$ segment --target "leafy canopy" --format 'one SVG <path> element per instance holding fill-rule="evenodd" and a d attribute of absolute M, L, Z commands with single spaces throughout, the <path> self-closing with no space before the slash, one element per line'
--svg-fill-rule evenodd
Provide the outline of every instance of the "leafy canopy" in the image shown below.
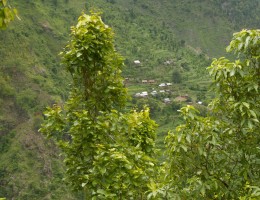
<path fill-rule="evenodd" d="M 123 59 L 116 51 L 113 44 L 113 34 L 111 28 L 104 24 L 98 14 L 92 12 L 92 15 L 83 14 L 79 17 L 77 25 L 71 28 L 71 40 L 61 53 L 64 64 L 72 76 L 71 92 L 69 98 L 63 107 L 55 105 L 51 108 L 49 107 L 45 113 L 46 119 L 40 131 L 55 140 L 61 148 L 64 154 L 64 159 L 67 169 L 67 180 L 75 190 L 84 190 L 86 199 L 143 199 L 148 188 L 148 184 L 155 176 L 156 167 L 155 152 L 155 133 L 156 123 L 149 118 L 149 109 L 145 108 L 141 112 L 133 111 L 129 113 L 124 113 L 120 111 L 125 105 L 127 94 L 123 84 L 123 80 L 121 76 L 121 70 L 123 66 Z"/>
<path fill-rule="evenodd" d="M 208 69 L 213 81 L 214 90 L 216 94 L 216 98 L 212 101 L 208 108 L 208 117 L 201 117 L 196 109 L 192 106 L 188 106 L 181 109 L 185 123 L 177 127 L 175 131 L 169 133 L 166 139 L 168 150 L 168 164 L 167 168 L 168 178 L 168 182 L 167 186 L 172 195 L 176 194 L 178 199 L 259 199 L 260 195 L 260 151 L 259 147 L 260 141 L 260 125 L 259 121 L 260 109 L 260 97 L 259 93 L 260 81 L 260 30 L 242 30 L 241 32 L 235 33 L 233 39 L 227 49 L 227 51 L 235 53 L 239 58 L 233 62 L 225 58 L 215 59 Z"/>

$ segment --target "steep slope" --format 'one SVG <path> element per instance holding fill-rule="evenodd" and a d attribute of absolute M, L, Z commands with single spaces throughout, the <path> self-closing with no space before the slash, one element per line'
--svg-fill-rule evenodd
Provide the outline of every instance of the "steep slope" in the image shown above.
<path fill-rule="evenodd" d="M 237 9 L 244 8 L 242 1 L 213 1 L 201 0 L 197 2 L 188 0 L 184 1 L 166 0 L 135 0 L 131 1 L 119 0 L 90 0 L 86 1 L 72 0 L 17 1 L 10 2 L 19 10 L 21 21 L 16 20 L 7 30 L 0 32 L 0 128 L 0 196 L 5 196 L 9 199 L 79 199 L 80 197 L 72 194 L 61 181 L 64 171 L 58 150 L 52 142 L 45 140 L 37 131 L 42 120 L 42 113 L 45 107 L 54 103 L 60 103 L 66 98 L 70 77 L 60 65 L 58 54 L 65 44 L 69 34 L 69 27 L 76 22 L 77 17 L 84 8 L 103 11 L 103 20 L 115 30 L 117 48 L 126 59 L 126 67 L 123 75 L 133 80 L 127 84 L 131 95 L 140 90 L 152 90 L 155 86 L 142 85 L 141 80 L 146 79 L 151 79 L 163 82 L 173 82 L 172 75 L 176 69 L 182 76 L 182 84 L 177 83 L 172 86 L 176 96 L 188 93 L 195 100 L 200 95 L 204 97 L 208 86 L 205 69 L 210 61 L 205 54 L 216 57 L 223 52 L 224 47 L 231 37 L 233 31 L 245 27 L 249 28 L 258 24 L 252 17 L 258 16 L 259 4 L 257 0 L 247 1 L 246 8 L 234 21 L 233 15 Z M 168 107 L 158 99 L 134 99 L 129 104 L 130 108 L 134 104 L 138 107 L 148 103 L 151 107 L 153 117 L 166 124 L 160 132 L 165 132 L 177 123 L 176 111 L 180 105 L 175 103 Z M 138 59 L 142 62 L 141 66 L 134 66 L 133 61 Z M 247 9 L 253 10 L 250 14 L 246 13 Z"/>
<path fill-rule="evenodd" d="M 45 106 L 55 102 L 60 102 L 66 92 L 66 82 L 69 78 L 60 66 L 59 61 L 58 54 L 68 37 L 69 29 L 72 23 L 80 13 L 81 9 L 81 5 L 76 1 L 70 4 L 64 5 L 60 3 L 56 5 L 51 1 L 17 2 L 12 3 L 19 9 L 21 21 L 17 20 L 9 26 L 7 30 L 0 32 L 0 38 L 1 42 L 0 51 L 1 62 L 0 67 L 0 80 L 1 84 L 0 95 L 0 122 L 1 126 L 0 131 L 0 197 L 5 197 L 9 199 L 75 199 L 69 190 L 62 181 L 64 170 L 60 158 L 58 149 L 50 142 L 45 140 L 37 131 L 42 120 L 42 112 Z"/>
<path fill-rule="evenodd" d="M 134 0 L 130 1 L 118 0 L 110 0 L 106 1 L 111 3 L 109 6 L 101 0 L 93 1 L 94 0 L 89 0 L 87 4 L 90 7 L 103 8 L 105 15 L 109 15 L 109 21 L 113 22 L 120 30 L 125 30 L 128 34 L 128 26 L 124 27 L 125 23 L 116 23 L 124 21 L 131 24 L 134 23 L 138 25 L 137 27 L 141 29 L 145 27 L 141 24 L 149 24 L 150 28 L 156 27 L 160 27 L 159 32 L 169 31 L 168 34 L 173 34 L 179 40 L 184 40 L 187 44 L 192 46 L 196 49 L 205 53 L 212 57 L 217 57 L 223 55 L 223 51 L 232 37 L 233 32 L 239 31 L 243 28 L 255 28 L 259 27 L 260 2 L 256 0 L 245 1 L 241 0 L 203 0 L 197 1 L 187 0 L 183 1 L 173 0 L 165 0 L 161 1 L 153 0 Z M 123 15 L 120 19 L 116 16 Z"/>

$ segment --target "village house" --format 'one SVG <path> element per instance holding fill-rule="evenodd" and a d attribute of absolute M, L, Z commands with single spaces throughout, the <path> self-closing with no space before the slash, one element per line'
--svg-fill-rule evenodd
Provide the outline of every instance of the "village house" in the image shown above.
<path fill-rule="evenodd" d="M 166 83 L 162 83 L 158 85 L 160 86 L 158 87 L 166 87 Z"/>
<path fill-rule="evenodd" d="M 148 97 L 148 92 L 147 91 L 143 91 L 145 92 L 137 93 L 133 96 L 137 97 L 141 97 L 144 98 Z"/>
<path fill-rule="evenodd" d="M 135 60 L 134 63 L 136 65 L 140 65 L 142 63 L 138 60 Z"/>
<path fill-rule="evenodd" d="M 172 83 L 162 83 L 158 85 L 160 86 L 158 87 L 165 87 L 172 86 Z"/>
<path fill-rule="evenodd" d="M 173 100 L 180 102 L 184 102 L 188 100 L 188 95 L 182 95 L 177 97 Z"/>
<path fill-rule="evenodd" d="M 156 96 L 158 94 L 157 91 L 156 92 L 155 90 L 151 92 L 152 97 L 153 96 Z"/>
<path fill-rule="evenodd" d="M 157 82 L 154 80 L 148 80 L 149 85 L 150 84 L 153 84 Z"/>
<path fill-rule="evenodd" d="M 171 101 L 170 98 L 164 98 L 163 102 L 164 100 L 164 103 L 168 104 L 172 102 Z"/>
<path fill-rule="evenodd" d="M 142 80 L 142 84 L 153 84 L 157 82 L 154 80 Z"/>

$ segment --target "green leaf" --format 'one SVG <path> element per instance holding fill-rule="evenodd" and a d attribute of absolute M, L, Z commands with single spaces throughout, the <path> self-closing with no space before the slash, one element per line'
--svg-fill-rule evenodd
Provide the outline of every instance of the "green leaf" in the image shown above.
<path fill-rule="evenodd" d="M 255 91 L 258 92 L 258 87 L 259 87 L 256 83 L 254 86 Z"/>
<path fill-rule="evenodd" d="M 186 152 L 187 152 L 187 147 L 184 145 L 179 146 Z"/>
<path fill-rule="evenodd" d="M 106 196 L 107 194 L 107 192 L 106 191 L 102 189 L 98 189 L 97 192 L 98 194 L 102 194 Z"/>
<path fill-rule="evenodd" d="M 234 76 L 235 72 L 235 69 L 233 69 L 230 71 L 230 75 L 231 77 Z"/>
<path fill-rule="evenodd" d="M 179 134 L 177 137 L 177 141 L 180 142 L 181 142 L 182 138 L 182 134 Z"/>
<path fill-rule="evenodd" d="M 188 143 L 191 143 L 191 139 L 189 134 L 187 134 L 186 139 Z"/>
<path fill-rule="evenodd" d="M 81 52 L 77 52 L 76 56 L 79 57 L 83 54 Z"/>
<path fill-rule="evenodd" d="M 242 43 L 241 42 L 238 46 L 238 51 L 239 51 L 243 48 L 244 44 Z"/>
<path fill-rule="evenodd" d="M 249 42 L 251 38 L 252 37 L 248 36 L 245 41 L 245 48 L 247 48 L 249 44 Z"/>
<path fill-rule="evenodd" d="M 249 119 L 248 122 L 248 126 L 251 130 L 253 127 L 253 125 L 251 121 Z"/>
<path fill-rule="evenodd" d="M 213 145 L 216 145 L 217 144 L 216 139 L 214 135 L 212 135 L 212 141 L 211 141 Z"/>
<path fill-rule="evenodd" d="M 246 102 L 242 102 L 243 105 L 249 109 L 250 105 Z"/>
<path fill-rule="evenodd" d="M 252 110 L 249 110 L 249 111 L 254 118 L 258 118 L 257 117 L 256 113 Z"/>
<path fill-rule="evenodd" d="M 1 0 L 4 6 L 8 5 L 7 4 L 7 0 Z"/>

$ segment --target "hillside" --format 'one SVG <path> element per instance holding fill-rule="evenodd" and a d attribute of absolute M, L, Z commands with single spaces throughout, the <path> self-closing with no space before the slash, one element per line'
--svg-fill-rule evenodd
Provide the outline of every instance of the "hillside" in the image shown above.
<path fill-rule="evenodd" d="M 111 3 L 101 3 L 104 2 L 99 0 L 95 1 L 91 0 L 87 4 L 88 7 L 100 8 L 104 11 L 104 15 L 113 27 L 120 32 L 124 31 L 125 37 L 133 31 L 127 27 L 133 24 L 140 25 L 135 28 L 142 30 L 142 29 L 146 28 L 150 29 L 151 33 L 147 32 L 144 36 L 151 35 L 155 36 L 156 31 L 160 33 L 173 36 L 178 40 L 184 40 L 186 44 L 191 46 L 199 52 L 205 53 L 211 57 L 215 57 L 222 56 L 225 48 L 232 37 L 232 33 L 239 31 L 243 28 L 255 28 L 259 27 L 259 20 L 260 4 L 258 0 L 243 1 L 241 0 L 202 0 L 198 1 L 184 0 L 186 1 L 170 0 L 159 1 L 139 0 L 128 1 L 120 0 L 107 0 Z M 159 28 L 158 30 L 152 31 L 154 27 Z M 121 23 L 123 21 L 126 23 Z"/>
<path fill-rule="evenodd" d="M 37 132 L 43 118 L 42 113 L 45 107 L 54 103 L 61 103 L 66 99 L 70 77 L 61 66 L 58 54 L 62 49 L 69 37 L 69 27 L 74 24 L 81 11 L 92 9 L 102 11 L 103 20 L 114 29 L 116 39 L 117 49 L 125 58 L 125 64 L 124 77 L 130 79 L 126 84 L 132 97 L 136 92 L 159 90 L 159 83 L 175 83 L 170 87 L 172 99 L 181 95 L 189 94 L 190 100 L 195 102 L 201 98 L 206 101 L 212 96 L 206 93 L 208 88 L 208 83 L 205 69 L 210 63 L 209 57 L 216 57 L 223 55 L 224 49 L 231 37 L 233 32 L 244 27 L 249 28 L 259 26 L 258 22 L 260 5 L 257 0 L 251 0 L 246 4 L 241 1 L 212 1 L 202 0 L 198 2 L 190 1 L 175 1 L 135 0 L 131 1 L 117 0 L 91 0 L 86 2 L 77 0 L 44 0 L 20 2 L 14 0 L 10 2 L 18 9 L 21 21 L 17 20 L 10 25 L 7 30 L 0 32 L 0 55 L 1 59 L 0 68 L 0 197 L 4 196 L 10 199 L 79 199 L 80 197 L 72 194 L 69 189 L 61 182 L 64 171 L 58 150 L 52 142 L 47 140 Z M 144 104 L 150 105 L 153 117 L 162 125 L 159 130 L 159 135 L 174 127 L 179 119 L 176 111 L 183 103 L 174 103 L 167 105 L 162 101 L 169 95 L 163 95 L 156 98 L 132 98 L 129 107 L 140 107 Z M 156 80 L 155 84 L 142 84 L 142 80 Z M 174 73 L 181 75 L 181 82 L 175 82 Z M 134 60 L 140 60 L 141 66 L 134 65 Z M 163 137 L 158 138 L 162 144 Z M 240 10 L 239 15 L 235 10 Z"/>
<path fill-rule="evenodd" d="M 58 54 L 68 37 L 69 29 L 73 21 L 75 21 L 81 10 L 81 5 L 76 3 L 70 5 L 70 15 L 65 7 L 69 4 L 62 6 L 59 5 L 55 6 L 52 1 L 37 1 L 24 3 L 18 2 L 10 2 L 19 9 L 20 22 L 17 20 L 10 25 L 7 30 L 0 32 L 1 43 L 0 52 L 1 61 L 0 68 L 0 80 L 1 84 L 0 95 L 0 122 L 1 126 L 0 133 L 0 147 L 1 151 L 0 158 L 0 197 L 24 199 L 75 199 L 69 190 L 61 181 L 63 177 L 64 170 L 61 163 L 58 150 L 52 142 L 46 140 L 37 131 L 42 120 L 42 113 L 45 107 L 55 102 L 60 102 L 66 93 L 67 83 L 69 76 L 65 75 L 59 63 Z"/>

